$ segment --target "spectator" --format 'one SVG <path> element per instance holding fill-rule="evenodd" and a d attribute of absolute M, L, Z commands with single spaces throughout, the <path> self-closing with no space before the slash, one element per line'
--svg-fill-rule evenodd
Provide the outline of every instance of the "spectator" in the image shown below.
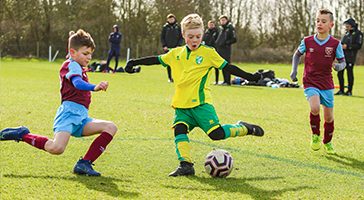
<path fill-rule="evenodd" d="M 122 34 L 118 32 L 119 30 L 118 24 L 113 26 L 113 31 L 109 36 L 109 40 L 111 44 L 110 49 L 108 53 L 107 63 L 106 66 L 106 72 L 108 72 L 109 66 L 109 64 L 113 56 L 115 56 L 115 71 L 117 70 L 118 62 L 118 58 L 120 55 L 120 43 L 122 39 Z"/>
<path fill-rule="evenodd" d="M 353 18 L 350 18 L 344 22 L 345 27 L 346 29 L 346 33 L 343 37 L 341 41 L 345 56 L 346 62 L 346 66 L 348 81 L 348 88 L 347 92 L 344 93 L 344 70 L 338 72 L 338 77 L 340 86 L 340 90 L 335 94 L 338 95 L 343 95 L 352 96 L 352 90 L 354 81 L 353 68 L 356 60 L 356 56 L 359 49 L 361 49 L 363 42 L 363 32 L 359 31 L 357 27 L 358 25 Z"/>
<path fill-rule="evenodd" d="M 161 34 L 161 44 L 162 42 L 163 49 L 166 53 L 173 48 L 180 46 L 182 46 L 183 40 L 183 39 L 181 31 L 181 27 L 177 24 L 177 20 L 174 14 L 169 14 L 167 17 L 167 22 L 163 27 Z M 171 73 L 171 69 L 168 65 L 167 69 L 168 75 L 168 80 L 169 82 L 173 82 L 172 74 Z"/>
<path fill-rule="evenodd" d="M 231 23 L 226 15 L 223 15 L 219 18 L 221 25 L 219 28 L 219 34 L 215 42 L 215 46 L 217 51 L 223 59 L 224 58 L 227 62 L 231 63 L 231 45 L 237 41 L 235 31 Z M 231 76 L 229 72 L 225 69 L 225 71 L 223 68 L 223 75 L 224 81 L 222 85 L 231 85 Z"/>
<path fill-rule="evenodd" d="M 216 26 L 214 21 L 212 20 L 211 19 L 208 23 L 208 29 L 205 33 L 203 39 L 203 44 L 207 45 L 208 46 L 215 47 L 215 42 L 217 38 L 218 34 L 218 30 Z M 219 69 L 215 68 L 215 76 L 216 80 L 214 84 L 218 84 L 219 78 Z"/>

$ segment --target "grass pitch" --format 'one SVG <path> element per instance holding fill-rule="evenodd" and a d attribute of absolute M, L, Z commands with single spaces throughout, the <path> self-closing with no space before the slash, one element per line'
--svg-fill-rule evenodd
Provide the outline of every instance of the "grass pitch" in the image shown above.
<path fill-rule="evenodd" d="M 80 176 L 72 173 L 73 167 L 80 157 L 84 155 L 95 137 L 81 138 L 71 138 L 66 151 L 60 156 L 51 155 L 22 142 L 4 141 L 0 142 L 0 164 L 1 170 L 0 199 L 364 199 L 363 187 L 364 183 L 364 125 L 363 121 L 364 101 L 364 67 L 357 65 L 354 69 L 355 81 L 353 97 L 335 96 L 335 106 L 334 110 L 335 128 L 333 144 L 338 155 L 326 155 L 322 148 L 316 152 L 310 149 L 309 107 L 301 88 L 283 88 L 273 89 L 268 87 L 246 86 L 211 86 L 214 105 L 221 123 L 234 123 L 241 120 L 261 125 L 266 132 L 263 138 L 249 136 L 212 142 L 200 129 L 193 130 L 189 135 L 191 142 L 192 156 L 195 163 L 196 176 L 174 178 L 167 175 L 179 165 L 175 151 L 174 136 L 170 126 L 175 112 L 170 106 L 174 91 L 173 83 L 167 83 L 167 71 L 161 66 L 142 66 L 141 74 L 120 74 L 88 73 L 90 82 L 94 84 L 104 80 L 110 81 L 108 92 L 93 92 L 89 115 L 94 118 L 113 121 L 119 128 L 117 134 L 104 153 L 95 163 L 94 169 L 102 173 L 101 177 Z M 62 61 L 51 62 L 38 60 L 23 60 L 1 59 L 1 103 L 0 107 L 1 119 L 0 129 L 23 125 L 28 127 L 32 133 L 47 136 L 53 138 L 52 124 L 55 113 L 60 104 L 59 83 L 59 71 Z M 230 176 L 224 179 L 212 178 L 204 172 L 203 162 L 205 157 L 214 148 L 221 148 L 230 152 L 234 159 L 235 168 Z M 289 78 L 291 66 L 274 64 L 237 64 L 246 71 L 253 72 L 259 69 L 274 69 L 277 78 Z M 300 81 L 302 77 L 303 65 L 299 69 Z M 338 84 L 335 71 L 333 80 Z M 321 131 L 323 122 L 321 110 Z"/>

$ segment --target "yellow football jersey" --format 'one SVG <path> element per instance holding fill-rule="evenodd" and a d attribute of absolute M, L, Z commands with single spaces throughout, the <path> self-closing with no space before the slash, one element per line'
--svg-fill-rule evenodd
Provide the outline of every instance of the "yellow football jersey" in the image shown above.
<path fill-rule="evenodd" d="M 207 103 L 212 104 L 212 100 L 210 90 L 210 79 L 211 71 L 213 67 L 221 69 L 228 63 L 216 52 L 214 48 L 200 44 L 199 48 L 194 51 L 189 50 L 186 46 L 176 48 L 165 54 L 158 57 L 163 66 L 170 66 L 172 70 L 172 75 L 175 86 L 175 94 L 172 101 L 172 107 L 177 108 L 192 108 Z"/>

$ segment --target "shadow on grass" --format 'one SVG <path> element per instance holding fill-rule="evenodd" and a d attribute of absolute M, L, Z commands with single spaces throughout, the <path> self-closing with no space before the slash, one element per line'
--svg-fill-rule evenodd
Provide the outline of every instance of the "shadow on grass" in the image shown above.
<path fill-rule="evenodd" d="M 34 175 L 19 175 L 9 174 L 5 174 L 2 176 L 9 178 L 29 178 L 50 179 L 62 179 L 66 181 L 71 181 L 78 182 L 85 185 L 88 189 L 102 192 L 114 197 L 123 197 L 134 198 L 139 196 L 139 194 L 134 192 L 121 191 L 115 183 L 116 182 L 122 183 L 129 182 L 131 181 L 126 180 L 122 180 L 117 178 L 105 177 L 103 176 L 95 177 L 79 175 L 76 175 L 72 177 L 49 176 L 47 175 L 42 176 Z"/>
<path fill-rule="evenodd" d="M 326 158 L 329 160 L 345 165 L 349 166 L 356 169 L 363 170 L 364 172 L 364 161 L 360 161 L 356 159 L 347 157 L 346 156 L 342 156 L 337 154 L 332 154 L 334 155 L 326 155 Z"/>
<path fill-rule="evenodd" d="M 301 186 L 293 188 L 280 189 L 272 190 L 267 190 L 263 188 L 254 187 L 247 182 L 252 181 L 261 181 L 268 180 L 281 179 L 284 177 L 266 177 L 244 178 L 218 178 L 191 176 L 186 177 L 191 180 L 195 180 L 201 182 L 202 184 L 206 184 L 215 188 L 211 189 L 200 189 L 198 190 L 218 191 L 236 193 L 247 194 L 253 199 L 266 200 L 275 199 L 285 192 L 290 191 L 298 191 L 304 189 L 313 189 L 313 187 L 305 186 Z M 174 186 L 165 186 L 173 189 L 181 189 L 180 187 Z"/>
<path fill-rule="evenodd" d="M 349 97 L 351 98 L 364 98 L 364 96 L 360 96 L 355 95 L 351 96 Z"/>

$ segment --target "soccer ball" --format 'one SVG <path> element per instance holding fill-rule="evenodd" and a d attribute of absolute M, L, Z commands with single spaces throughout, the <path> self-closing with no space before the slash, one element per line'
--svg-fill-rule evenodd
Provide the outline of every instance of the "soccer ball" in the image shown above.
<path fill-rule="evenodd" d="M 213 177 L 224 178 L 226 177 L 232 172 L 233 168 L 233 159 L 231 155 L 226 151 L 221 149 L 215 149 L 208 154 L 205 159 L 204 168 L 205 166 L 206 173 L 210 174 Z"/>

